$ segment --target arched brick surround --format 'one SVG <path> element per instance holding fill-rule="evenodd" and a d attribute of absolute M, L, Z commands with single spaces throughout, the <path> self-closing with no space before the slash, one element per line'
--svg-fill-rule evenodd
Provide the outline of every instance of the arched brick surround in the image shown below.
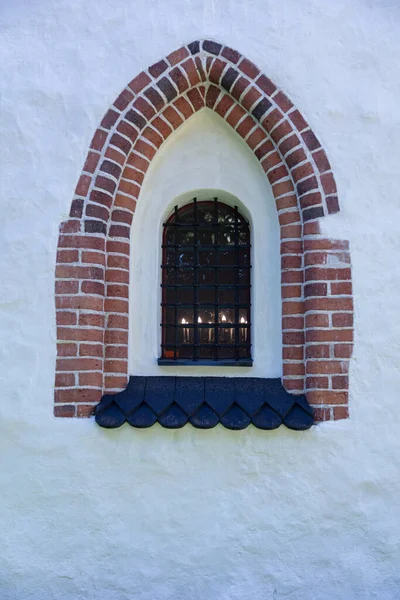
<path fill-rule="evenodd" d="M 318 421 L 348 417 L 348 370 L 353 338 L 353 308 L 349 242 L 322 238 L 318 219 L 340 211 L 335 180 L 325 152 L 313 131 L 286 95 L 251 62 L 236 51 L 213 41 L 205 40 L 180 48 L 135 77 L 121 93 L 105 115 L 92 140 L 83 171 L 76 188 L 69 219 L 61 224 L 56 265 L 56 296 L 58 353 L 55 386 L 55 416 L 89 417 L 103 392 L 125 388 L 128 374 L 128 322 L 129 246 L 130 227 L 144 177 L 151 161 L 165 140 L 197 111 L 206 107 L 216 112 L 246 141 L 265 172 L 274 193 L 281 231 L 283 377 L 284 386 L 295 394 L 305 391 Z"/>

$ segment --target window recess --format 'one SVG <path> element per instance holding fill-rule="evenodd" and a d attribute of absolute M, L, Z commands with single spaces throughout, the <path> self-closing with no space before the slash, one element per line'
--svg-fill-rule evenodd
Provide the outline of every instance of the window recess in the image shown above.
<path fill-rule="evenodd" d="M 180 208 L 176 206 L 173 213 L 164 224 L 162 251 L 162 320 L 161 325 L 162 333 L 161 356 L 157 363 L 161 365 L 186 365 L 251 366 L 251 249 L 249 224 L 236 208 L 227 205 L 216 199 L 198 202 L 195 197 L 192 202 Z"/>

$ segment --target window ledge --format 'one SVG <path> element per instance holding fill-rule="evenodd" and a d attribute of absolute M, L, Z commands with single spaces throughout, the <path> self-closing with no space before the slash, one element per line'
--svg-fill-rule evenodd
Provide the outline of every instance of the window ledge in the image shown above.
<path fill-rule="evenodd" d="M 95 418 L 98 425 L 105 428 L 118 428 L 126 422 L 137 428 L 146 428 L 158 423 L 165 428 L 178 429 L 189 423 L 195 428 L 206 429 L 215 427 L 218 423 L 231 430 L 244 429 L 251 424 L 260 429 L 267 430 L 275 429 L 283 424 L 293 430 L 305 430 L 310 428 L 313 423 L 313 413 L 304 396 L 297 396 L 288 393 L 283 387 L 280 379 L 249 378 L 162 376 L 131 376 L 127 387 L 124 391 L 111 395 L 104 395 L 96 408 Z"/>
<path fill-rule="evenodd" d="M 233 367 L 253 367 L 253 360 L 250 358 L 245 358 L 236 360 L 230 359 L 221 359 L 216 361 L 214 360 L 200 359 L 196 361 L 191 359 L 178 359 L 176 360 L 168 358 L 158 358 L 158 366 L 173 366 L 177 367 L 182 366 L 198 366 Z"/>

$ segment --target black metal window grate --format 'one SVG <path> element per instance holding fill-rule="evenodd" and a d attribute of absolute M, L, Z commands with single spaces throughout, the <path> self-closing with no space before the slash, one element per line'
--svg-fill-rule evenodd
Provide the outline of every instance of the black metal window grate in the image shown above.
<path fill-rule="evenodd" d="M 197 201 L 195 197 L 192 202 L 180 208 L 176 206 L 173 213 L 164 225 L 162 273 L 162 350 L 159 365 L 194 364 L 228 366 L 251 366 L 251 297 L 250 231 L 248 223 L 238 210 L 215 199 L 208 201 Z"/>

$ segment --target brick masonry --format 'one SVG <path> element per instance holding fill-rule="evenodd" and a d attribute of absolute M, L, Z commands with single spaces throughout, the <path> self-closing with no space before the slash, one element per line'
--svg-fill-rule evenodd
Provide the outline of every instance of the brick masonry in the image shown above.
<path fill-rule="evenodd" d="M 281 233 L 283 384 L 292 393 L 305 393 L 318 421 L 348 418 L 348 374 L 353 342 L 353 303 L 349 245 L 347 241 L 326 239 L 320 234 L 319 219 L 340 211 L 335 180 L 328 158 L 317 137 L 288 97 L 250 61 L 232 49 L 210 40 L 194 42 L 175 51 L 134 78 L 121 93 L 107 112 L 95 133 L 72 201 L 69 219 L 61 224 L 57 256 L 56 275 L 57 355 L 54 415 L 60 417 L 89 417 L 104 392 L 121 391 L 128 381 L 128 332 L 130 228 L 144 178 L 151 161 L 165 140 L 198 110 L 208 107 L 229 123 L 248 145 L 263 168 L 275 198 Z"/>

